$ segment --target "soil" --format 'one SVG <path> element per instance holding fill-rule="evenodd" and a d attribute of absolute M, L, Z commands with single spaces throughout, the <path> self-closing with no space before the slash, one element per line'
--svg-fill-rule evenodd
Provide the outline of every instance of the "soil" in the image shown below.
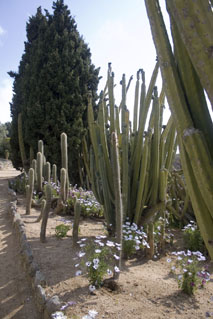
<path fill-rule="evenodd" d="M 27 319 L 25 318 L 34 319 L 40 319 L 34 304 L 31 291 L 28 283 L 25 277 L 25 274 L 21 265 L 19 257 L 19 248 L 17 245 L 16 239 L 13 234 L 11 222 L 8 218 L 7 211 L 9 203 L 8 190 L 8 179 L 13 177 L 20 173 L 13 169 L 9 161 L 5 161 L 1 160 L 0 167 L 0 319 Z"/>
<path fill-rule="evenodd" d="M 167 246 L 165 253 L 155 260 L 147 260 L 143 255 L 123 262 L 118 284 L 120 289 L 113 291 L 105 286 L 91 294 L 88 288 L 89 284 L 86 275 L 75 276 L 76 270 L 75 264 L 78 263 L 77 254 L 80 250 L 72 244 L 72 229 L 68 233 L 68 237 L 57 239 L 55 235 L 55 227 L 67 220 L 71 226 L 73 220 L 71 216 L 55 216 L 51 213 L 47 225 L 47 243 L 40 243 L 40 223 L 35 222 L 40 213 L 39 209 L 32 208 L 30 216 L 25 215 L 25 200 L 24 196 L 18 196 L 18 211 L 23 219 L 26 227 L 27 236 L 31 246 L 35 260 L 39 265 L 41 271 L 45 276 L 47 280 L 46 294 L 50 297 L 57 294 L 66 306 L 69 301 L 69 305 L 64 311 L 68 319 L 80 319 L 88 314 L 89 310 L 97 311 L 96 319 L 106 318 L 111 319 L 161 319 L 165 318 L 174 319 L 184 319 L 213 317 L 213 279 L 202 289 L 198 289 L 194 296 L 189 296 L 181 292 L 174 277 L 170 272 L 171 265 L 166 260 L 172 256 L 170 252 L 182 249 L 183 245 L 181 238 L 181 231 L 174 230 L 175 238 L 173 247 Z M 19 308 L 14 306 L 14 300 L 18 299 L 19 295 L 14 296 L 14 287 L 11 292 L 6 288 L 14 277 L 14 273 L 8 274 L 8 262 L 4 256 L 5 244 L 1 239 L 1 264 L 5 270 L 5 274 L 1 274 L 1 286 L 0 290 L 1 298 L 11 304 L 11 309 Z M 87 219 L 82 219 L 80 223 L 80 238 L 95 238 L 96 235 L 104 235 L 103 220 Z M 7 240 L 12 236 L 10 227 L 5 218 L 5 212 L 6 184 L 4 184 L 4 194 L 1 190 L 1 223 L 4 219 L 1 229 L 1 236 L 6 236 Z M 15 176 L 15 171 L 7 170 L 0 173 L 1 179 L 1 185 L 10 175 L 12 171 Z M 14 244 L 7 244 L 7 254 L 15 257 L 17 250 L 13 248 Z M 18 315 L 10 316 L 6 309 L 6 317 L 0 315 L 0 318 L 36 318 L 31 315 L 20 317 Z M 213 269 L 213 263 L 208 261 L 209 271 L 212 275 Z M 29 301 L 25 301 L 22 309 L 28 305 Z M 15 273 L 17 276 L 18 268 Z"/>

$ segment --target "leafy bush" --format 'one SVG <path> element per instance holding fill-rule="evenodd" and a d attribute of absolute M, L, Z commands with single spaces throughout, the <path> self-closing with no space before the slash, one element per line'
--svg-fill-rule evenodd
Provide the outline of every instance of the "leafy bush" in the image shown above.
<path fill-rule="evenodd" d="M 147 238 L 147 234 L 143 231 L 143 227 L 139 228 L 138 228 L 136 224 L 132 223 L 131 225 L 128 221 L 123 225 L 123 256 L 126 260 L 127 259 L 134 255 L 138 250 L 143 249 L 146 247 L 149 248 L 149 246 L 146 240 Z"/>
<path fill-rule="evenodd" d="M 57 226 L 56 225 L 55 231 L 56 237 L 59 238 L 63 238 L 67 236 L 67 232 L 71 229 L 70 228 L 68 225 L 61 224 Z"/>
<path fill-rule="evenodd" d="M 81 206 L 81 215 L 84 217 L 103 217 L 103 208 L 97 201 L 94 196 L 93 192 L 91 191 L 84 190 L 81 188 L 77 189 L 74 185 L 74 187 L 70 188 L 69 196 L 67 202 L 67 213 L 70 213 L 74 211 L 75 196 L 77 197 L 79 202 Z"/>
<path fill-rule="evenodd" d="M 194 221 L 190 221 L 190 223 L 184 227 L 183 232 L 183 237 L 185 248 L 190 250 L 193 251 L 201 251 L 203 254 L 205 251 L 205 245 L 203 240 L 201 236 L 200 230 L 198 229 L 197 225 Z"/>
<path fill-rule="evenodd" d="M 210 279 L 210 275 L 206 269 L 199 264 L 206 259 L 202 254 L 202 253 L 198 251 L 194 252 L 187 250 L 187 252 L 183 251 L 177 252 L 173 252 L 172 255 L 176 256 L 175 265 L 170 269 L 176 276 L 178 283 L 179 288 L 184 292 L 189 295 L 193 295 L 197 288 L 202 288 Z M 172 261 L 170 258 L 166 260 L 170 262 Z"/>
<path fill-rule="evenodd" d="M 106 240 L 106 236 L 96 236 L 95 240 L 91 242 L 86 242 L 86 238 L 81 239 L 78 243 L 81 249 L 78 254 L 78 258 L 80 258 L 80 262 L 75 265 L 76 268 L 80 266 L 82 270 L 76 270 L 76 276 L 81 275 L 83 271 L 86 271 L 90 285 L 89 287 L 90 291 L 92 291 L 100 287 L 103 283 L 104 277 L 110 276 L 115 272 L 119 272 L 120 270 L 116 265 L 116 261 L 120 257 L 115 253 L 120 250 L 120 245 L 112 241 Z"/>

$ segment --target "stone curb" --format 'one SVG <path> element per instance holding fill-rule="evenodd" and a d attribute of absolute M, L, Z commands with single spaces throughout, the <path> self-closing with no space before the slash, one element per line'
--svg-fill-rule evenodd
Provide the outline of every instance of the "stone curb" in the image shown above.
<path fill-rule="evenodd" d="M 39 269 L 38 264 L 34 260 L 33 253 L 30 245 L 27 239 L 25 227 L 20 215 L 17 211 L 17 198 L 16 194 L 13 190 L 9 189 L 7 190 L 11 200 L 8 211 L 10 218 L 11 218 L 15 236 L 17 237 L 20 249 L 20 255 L 22 264 L 33 291 L 35 303 L 39 313 L 43 316 L 41 317 L 45 319 L 53 318 L 51 315 L 57 311 L 59 311 L 62 305 L 62 303 L 57 295 L 48 298 L 45 292 L 45 288 L 47 284 L 45 277 Z"/>

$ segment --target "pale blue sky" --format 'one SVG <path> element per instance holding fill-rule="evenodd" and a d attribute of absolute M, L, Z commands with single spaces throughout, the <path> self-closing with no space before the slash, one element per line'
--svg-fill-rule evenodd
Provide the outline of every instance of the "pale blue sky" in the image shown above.
<path fill-rule="evenodd" d="M 135 79 L 136 72 L 139 68 L 143 68 L 146 73 L 147 85 L 152 71 L 155 64 L 156 53 L 152 40 L 149 24 L 143 0 L 65 0 L 78 26 L 78 30 L 88 44 L 92 54 L 92 60 L 96 67 L 101 67 L 100 75 L 104 77 L 100 83 L 99 89 L 103 88 L 106 78 L 107 64 L 111 61 L 115 77 L 115 83 L 117 83 L 117 96 L 118 100 L 120 96 L 120 87 L 119 83 L 123 73 L 127 74 L 127 78 L 133 74 Z M 24 42 L 26 38 L 26 23 L 30 17 L 36 13 L 36 9 L 40 6 L 52 12 L 52 0 L 0 0 L 0 122 L 3 123 L 10 120 L 9 102 L 12 96 L 12 82 L 10 78 L 7 74 L 8 70 L 17 71 L 20 60 L 24 50 Z M 127 105 L 130 110 L 133 105 L 132 99 L 133 95 L 134 81 Z M 165 1 L 161 1 L 162 5 Z"/>

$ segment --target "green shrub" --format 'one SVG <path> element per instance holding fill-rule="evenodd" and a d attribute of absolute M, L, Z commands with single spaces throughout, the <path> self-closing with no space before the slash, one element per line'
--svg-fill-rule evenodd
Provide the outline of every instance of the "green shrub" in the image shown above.
<path fill-rule="evenodd" d="M 62 224 L 61 224 L 57 226 L 56 225 L 55 231 L 56 237 L 59 238 L 63 238 L 67 236 L 67 232 L 70 230 L 70 226 Z"/>
<path fill-rule="evenodd" d="M 193 251 L 199 251 L 203 253 L 205 252 L 205 245 L 203 240 L 201 236 L 200 230 L 198 229 L 197 225 L 194 221 L 190 221 L 190 223 L 184 227 L 183 232 L 183 236 L 184 244 L 185 248 L 190 250 Z"/>

